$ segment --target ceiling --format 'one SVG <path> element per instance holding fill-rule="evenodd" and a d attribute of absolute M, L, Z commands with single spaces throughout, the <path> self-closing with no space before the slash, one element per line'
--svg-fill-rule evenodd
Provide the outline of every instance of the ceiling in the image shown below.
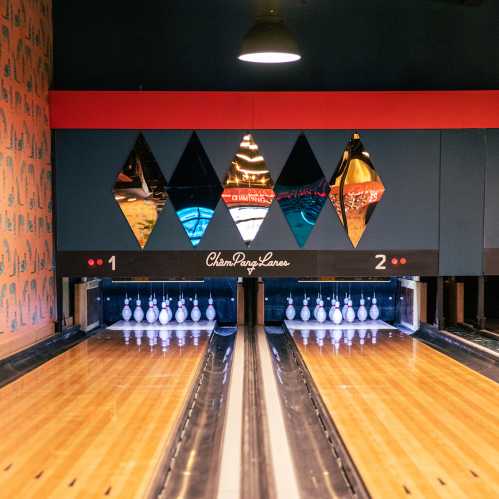
<path fill-rule="evenodd" d="M 281 0 L 281 12 L 288 26 L 296 36 L 304 56 L 301 62 L 282 65 L 257 65 L 237 61 L 237 54 L 241 39 L 254 20 L 257 0 L 134 0 L 89 0 L 77 2 L 54 0 L 54 89 L 232 90 L 354 90 L 499 89 L 499 0 Z"/>

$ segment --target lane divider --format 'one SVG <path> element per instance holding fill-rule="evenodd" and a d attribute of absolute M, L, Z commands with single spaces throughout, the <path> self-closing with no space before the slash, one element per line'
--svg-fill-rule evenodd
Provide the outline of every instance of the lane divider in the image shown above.
<path fill-rule="evenodd" d="M 283 409 L 277 383 L 277 379 L 274 373 L 271 354 L 264 327 L 257 327 L 257 343 L 263 384 L 262 391 L 264 398 L 269 435 L 272 462 L 277 499 L 300 499 L 298 483 L 289 440 L 287 435 Z"/>
<path fill-rule="evenodd" d="M 234 349 L 227 404 L 227 408 L 222 446 L 222 454 L 219 477 L 217 499 L 236 499 L 240 497 L 241 487 L 242 447 L 243 407 L 244 367 L 244 327 L 239 327 L 235 338 Z"/>

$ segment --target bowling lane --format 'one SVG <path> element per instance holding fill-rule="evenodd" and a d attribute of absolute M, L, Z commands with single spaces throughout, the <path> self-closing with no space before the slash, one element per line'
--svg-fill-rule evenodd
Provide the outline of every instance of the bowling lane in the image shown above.
<path fill-rule="evenodd" d="M 497 384 L 445 355 L 402 333 L 382 330 L 372 339 L 372 333 L 364 330 L 362 344 L 357 333 L 352 339 L 346 336 L 335 342 L 328 332 L 317 331 L 304 342 L 300 331 L 292 331 L 295 342 L 320 394 L 368 489 L 373 498 L 400 497 L 447 497 L 451 498 L 474 497 L 499 497 L 499 392 Z"/>
<path fill-rule="evenodd" d="M 109 497 L 141 497 L 146 494 L 157 471 L 160 458 L 164 455 L 202 363 L 208 340 L 208 332 L 193 333 L 186 331 L 172 334 L 169 346 L 161 347 L 161 340 L 151 348 L 145 335 L 139 348 L 133 334 L 127 346 L 122 333 L 114 331 L 103 331 L 0 389 L 0 412 L 2 419 L 0 446 L 0 487 L 2 497 L 43 497 L 60 498 L 104 496 Z"/>

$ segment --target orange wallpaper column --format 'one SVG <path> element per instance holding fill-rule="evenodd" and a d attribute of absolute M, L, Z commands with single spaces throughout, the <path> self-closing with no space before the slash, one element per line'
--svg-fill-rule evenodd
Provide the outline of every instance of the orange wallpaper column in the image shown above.
<path fill-rule="evenodd" d="M 0 0 L 0 247 L 0 359 L 54 332 L 53 331 L 54 301 L 54 278 L 53 265 L 50 133 L 48 106 L 48 91 L 51 74 L 52 58 L 52 16 L 50 0 Z"/>

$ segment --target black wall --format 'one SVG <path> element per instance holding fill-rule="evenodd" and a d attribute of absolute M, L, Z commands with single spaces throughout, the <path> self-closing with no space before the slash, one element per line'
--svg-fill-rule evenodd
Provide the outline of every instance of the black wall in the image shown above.
<path fill-rule="evenodd" d="M 54 51 L 55 89 L 120 89 L 209 90 L 310 90 L 495 89 L 499 87 L 499 2 L 495 0 L 355 0 L 281 0 L 279 4 L 286 24 L 295 35 L 303 53 L 303 60 L 295 64 L 273 65 L 244 64 L 236 59 L 242 38 L 254 21 L 257 6 L 265 2 L 253 0 L 183 0 L 179 1 L 149 0 L 141 2 L 128 0 L 92 0 L 80 1 L 54 0 Z M 481 4 L 475 7 L 461 4 Z"/>
<path fill-rule="evenodd" d="M 377 207 L 357 250 L 440 250 L 440 275 L 481 275 L 483 247 L 499 247 L 499 225 L 496 221 L 499 205 L 495 192 L 499 192 L 499 131 L 467 130 L 437 131 L 361 131 L 361 137 L 385 186 L 385 195 Z M 139 250 L 136 241 L 113 197 L 111 190 L 117 173 L 124 163 L 137 135 L 137 131 L 72 131 L 55 131 L 55 147 L 57 246 L 58 251 L 95 250 Z M 191 131 L 146 131 L 145 136 L 165 176 L 169 180 L 190 135 Z M 221 200 L 208 229 L 197 250 L 218 249 L 236 250 L 246 248 L 224 204 Z M 260 250 L 273 249 L 300 250 L 278 205 L 275 201 L 251 249 Z M 304 249 L 309 250 L 353 250 L 328 201 Z M 255 131 L 254 136 L 276 181 L 300 131 Z M 221 181 L 244 131 L 197 131 L 202 143 Z M 160 217 L 145 250 L 193 250 L 169 202 Z M 306 135 L 327 179 L 331 176 L 351 131 L 307 131 Z"/>

